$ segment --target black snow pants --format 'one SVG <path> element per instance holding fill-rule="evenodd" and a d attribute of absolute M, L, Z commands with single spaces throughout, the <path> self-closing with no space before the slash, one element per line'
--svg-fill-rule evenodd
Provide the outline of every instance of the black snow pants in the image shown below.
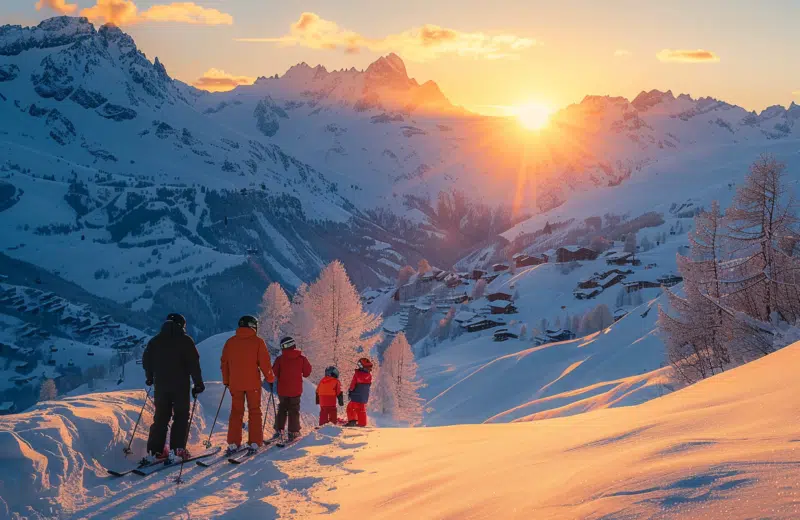
<path fill-rule="evenodd" d="M 168 427 L 171 417 L 172 421 L 169 446 L 172 450 L 186 447 L 190 409 L 190 392 L 188 388 L 180 391 L 169 389 L 165 390 L 156 388 L 154 397 L 155 411 L 153 423 L 150 428 L 147 446 L 148 453 L 161 453 L 165 447 Z"/>
<path fill-rule="evenodd" d="M 274 426 L 275 430 L 282 431 L 286 428 L 287 416 L 288 418 L 288 431 L 294 433 L 300 432 L 300 410 L 301 396 L 291 397 L 279 396 L 279 404 Z"/>

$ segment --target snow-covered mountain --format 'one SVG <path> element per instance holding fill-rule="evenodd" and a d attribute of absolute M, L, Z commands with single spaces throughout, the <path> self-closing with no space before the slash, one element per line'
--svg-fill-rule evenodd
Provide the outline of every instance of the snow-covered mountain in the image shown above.
<path fill-rule="evenodd" d="M 541 228 L 545 219 L 577 219 L 602 210 L 633 214 L 668 198 L 641 188 L 641 182 L 675 177 L 668 203 L 690 199 L 679 183 L 712 157 L 717 167 L 713 187 L 763 149 L 792 150 L 798 107 L 773 107 L 758 115 L 712 99 L 652 91 L 632 100 L 592 96 L 555 114 L 550 129 L 535 135 L 522 131 L 514 120 L 480 117 L 453 106 L 434 83 L 410 80 L 399 56 L 384 56 L 365 70 L 330 71 L 300 63 L 279 77 L 264 78 L 226 93 L 206 93 L 171 78 L 158 58 L 151 62 L 138 50 L 132 38 L 113 26 L 93 27 L 85 18 L 57 17 L 33 27 L 0 26 L 0 223 L 5 227 L 0 239 L 10 284 L 27 285 L 18 273 L 22 266 L 117 305 L 109 312 L 115 320 L 136 319 L 144 329 L 178 306 L 190 318 L 190 330 L 200 338 L 227 329 L 243 312 L 252 312 L 267 282 L 277 279 L 290 289 L 315 277 L 323 264 L 337 257 L 345 262 L 351 277 L 361 287 L 391 284 L 400 266 L 425 258 L 445 267 L 477 245 L 494 247 Z M 705 190 L 705 178 L 692 177 Z"/>

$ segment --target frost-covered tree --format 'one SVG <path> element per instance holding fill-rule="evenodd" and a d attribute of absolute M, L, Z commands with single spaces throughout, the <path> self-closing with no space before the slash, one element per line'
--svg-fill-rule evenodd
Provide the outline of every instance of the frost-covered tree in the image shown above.
<path fill-rule="evenodd" d="M 487 283 L 485 279 L 478 280 L 473 288 L 472 295 L 472 300 L 476 300 L 483 297 L 486 289 Z"/>
<path fill-rule="evenodd" d="M 279 283 L 273 282 L 267 288 L 262 298 L 259 316 L 259 335 L 268 345 L 273 358 L 278 354 L 280 349 L 278 344 L 281 338 L 288 330 L 287 325 L 292 317 L 292 308 L 287 295 Z"/>
<path fill-rule="evenodd" d="M 519 336 L 519 340 L 523 340 L 527 339 L 528 332 L 526 324 L 522 324 L 520 329 Z"/>
<path fill-rule="evenodd" d="M 637 238 L 635 232 L 631 232 L 626 235 L 624 246 L 624 252 L 635 254 L 637 250 Z"/>
<path fill-rule="evenodd" d="M 434 338 L 438 341 L 442 341 L 448 338 L 451 334 L 451 330 L 456 310 L 452 305 L 443 318 L 439 321 L 433 334 Z"/>
<path fill-rule="evenodd" d="M 361 304 L 359 295 L 349 278 L 342 263 L 336 259 L 325 267 L 316 281 L 310 287 L 303 303 L 306 313 L 313 317 L 306 342 L 306 348 L 311 365 L 316 367 L 335 366 L 351 366 L 360 357 L 366 355 L 380 339 L 379 328 L 382 321 L 381 317 L 365 312 Z M 317 380 L 322 373 L 321 369 L 316 371 Z"/>
<path fill-rule="evenodd" d="M 423 386 L 417 375 L 417 365 L 411 347 L 404 334 L 400 333 L 395 338 L 384 353 L 378 384 L 382 410 L 384 414 L 390 415 L 395 421 L 415 426 L 421 422 L 423 410 L 423 401 L 419 396 L 419 389 Z"/>
<path fill-rule="evenodd" d="M 590 334 L 601 330 L 613 324 L 613 317 L 606 304 L 599 304 L 583 316 L 580 326 L 581 334 Z"/>
<path fill-rule="evenodd" d="M 417 272 L 421 275 L 423 275 L 428 272 L 432 269 L 431 266 L 427 260 L 423 258 L 423 259 L 419 260 L 418 264 L 418 268 Z"/>
<path fill-rule="evenodd" d="M 52 379 L 46 379 L 42 384 L 40 388 L 39 401 L 50 401 L 55 400 L 58 394 L 57 389 L 55 383 Z"/>
<path fill-rule="evenodd" d="M 647 236 L 644 236 L 641 241 L 640 244 L 642 251 L 647 251 L 652 250 L 653 246 L 650 240 Z"/>
<path fill-rule="evenodd" d="M 309 346 L 307 342 L 313 323 L 313 312 L 307 300 L 309 289 L 306 283 L 302 283 L 296 290 L 291 303 L 291 320 L 283 326 L 286 334 L 292 336 L 301 349 L 305 349 Z"/>
<path fill-rule="evenodd" d="M 397 287 L 401 287 L 409 282 L 411 278 L 415 273 L 413 267 L 406 265 L 400 269 L 397 276 L 396 285 Z"/>

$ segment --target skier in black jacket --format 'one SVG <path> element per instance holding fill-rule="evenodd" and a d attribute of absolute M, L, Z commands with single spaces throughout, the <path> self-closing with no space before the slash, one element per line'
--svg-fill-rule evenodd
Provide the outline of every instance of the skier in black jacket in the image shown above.
<path fill-rule="evenodd" d="M 158 335 L 152 338 L 143 353 L 142 364 L 145 371 L 147 387 L 155 384 L 154 399 L 155 411 L 153 424 L 150 429 L 147 446 L 149 462 L 159 458 L 169 457 L 173 462 L 177 457 L 187 458 L 186 446 L 190 408 L 190 377 L 194 384 L 191 393 L 194 398 L 205 390 L 199 362 L 199 354 L 192 338 L 186 334 L 186 320 L 181 314 L 169 314 Z M 165 454 L 165 445 L 170 418 L 173 419 L 169 442 L 170 452 Z"/>

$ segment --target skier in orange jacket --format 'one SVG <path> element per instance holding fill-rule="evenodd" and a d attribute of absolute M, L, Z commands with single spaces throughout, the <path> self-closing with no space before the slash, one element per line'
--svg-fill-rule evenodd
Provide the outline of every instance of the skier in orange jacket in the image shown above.
<path fill-rule="evenodd" d="M 320 411 L 319 426 L 329 423 L 338 424 L 337 401 L 340 407 L 344 405 L 342 388 L 339 379 L 339 370 L 334 366 L 328 366 L 325 371 L 325 376 L 318 385 L 316 391 L 316 402 L 320 407 Z"/>
<path fill-rule="evenodd" d="M 249 418 L 248 441 L 250 449 L 258 449 L 263 443 L 263 430 L 261 405 L 262 373 L 271 392 L 275 378 L 272 370 L 270 357 L 265 342 L 257 336 L 258 322 L 254 316 L 245 315 L 239 321 L 236 334 L 225 343 L 221 359 L 221 367 L 223 382 L 229 389 L 232 400 L 227 437 L 228 451 L 236 451 L 242 443 L 243 418 L 246 399 Z"/>

